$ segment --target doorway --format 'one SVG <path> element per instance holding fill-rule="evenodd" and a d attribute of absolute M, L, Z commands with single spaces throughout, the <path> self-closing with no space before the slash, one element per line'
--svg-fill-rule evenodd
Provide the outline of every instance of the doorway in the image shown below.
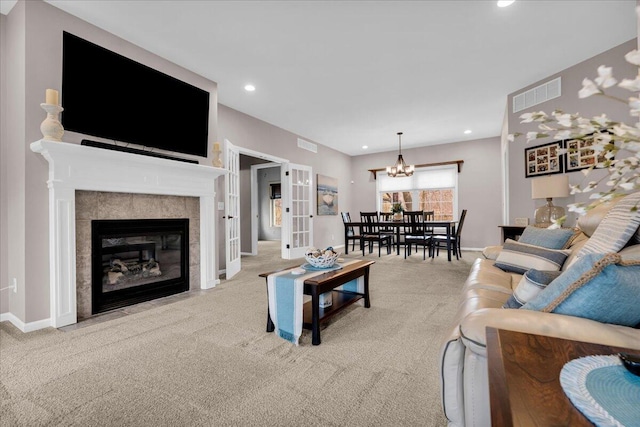
<path fill-rule="evenodd" d="M 232 189 L 229 185 L 225 185 L 225 199 L 229 205 L 233 202 L 238 210 L 233 215 L 237 229 L 233 234 L 238 237 L 238 272 L 240 268 L 240 255 L 258 255 L 258 222 L 260 215 L 255 199 L 261 194 L 258 189 L 257 172 L 261 168 L 276 167 L 280 168 L 280 196 L 282 200 L 282 222 L 279 242 L 283 259 L 301 258 L 306 247 L 313 246 L 313 218 L 314 206 L 312 170 L 310 166 L 294 164 L 284 159 L 234 145 L 225 139 L 226 151 L 233 151 L 237 159 L 237 165 L 235 169 Z M 275 176 L 269 184 L 277 184 Z M 227 220 L 226 228 L 233 224 Z M 253 169 L 253 165 L 263 165 Z M 262 196 L 268 198 L 269 194 Z M 252 174 L 252 168 L 256 173 Z"/>
<path fill-rule="evenodd" d="M 251 165 L 251 208 L 250 223 L 251 231 L 250 236 L 251 240 L 249 246 L 243 246 L 243 254 L 258 255 L 258 241 L 282 241 L 282 198 L 281 165 L 275 162 L 265 162 Z M 254 158 L 254 161 L 262 160 Z M 245 159 L 246 163 L 250 159 Z"/>

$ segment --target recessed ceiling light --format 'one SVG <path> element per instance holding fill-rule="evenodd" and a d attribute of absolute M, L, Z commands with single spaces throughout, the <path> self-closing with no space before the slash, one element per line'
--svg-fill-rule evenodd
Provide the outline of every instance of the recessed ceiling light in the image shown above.
<path fill-rule="evenodd" d="M 244 86 L 244 89 L 249 92 L 252 92 L 256 90 L 255 86 L 251 84 L 248 84 Z"/>
<path fill-rule="evenodd" d="M 497 2 L 497 6 L 500 7 L 506 7 L 514 3 L 515 0 L 500 0 L 498 1 Z"/>
<path fill-rule="evenodd" d="M 473 132 L 470 130 L 466 130 L 465 129 L 464 134 L 470 134 Z"/>
<path fill-rule="evenodd" d="M 362 149 L 366 149 L 364 150 L 368 149 L 368 146 L 367 145 L 363 145 L 362 148 Z"/>

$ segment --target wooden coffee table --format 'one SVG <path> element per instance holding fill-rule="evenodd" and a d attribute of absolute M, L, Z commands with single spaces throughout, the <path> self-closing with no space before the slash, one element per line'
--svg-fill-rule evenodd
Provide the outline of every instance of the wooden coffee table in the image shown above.
<path fill-rule="evenodd" d="M 608 355 L 622 352 L 639 353 L 640 351 L 531 334 L 491 328 L 487 328 L 487 350 L 492 426 L 594 426 L 591 422 L 575 408 L 562 389 L 559 378 L 561 369 L 568 361 L 581 357 L 592 355 Z"/>
<path fill-rule="evenodd" d="M 370 308 L 369 285 L 369 270 L 374 261 L 359 261 L 346 265 L 338 270 L 333 270 L 310 278 L 304 281 L 303 294 L 311 296 L 311 300 L 303 305 L 303 328 L 312 330 L 312 344 L 317 345 L 321 344 L 320 331 L 320 323 L 341 311 L 348 306 L 364 297 L 364 308 Z M 336 291 L 335 288 L 347 283 L 364 275 L 364 293 L 360 293 L 345 291 Z M 332 290 L 332 306 L 320 308 L 320 295 Z M 274 332 L 274 326 L 268 309 L 266 332 Z M 280 270 L 259 274 L 259 277 L 264 277 L 266 283 L 266 278 L 271 274 L 281 271 L 299 267 L 297 265 Z"/>

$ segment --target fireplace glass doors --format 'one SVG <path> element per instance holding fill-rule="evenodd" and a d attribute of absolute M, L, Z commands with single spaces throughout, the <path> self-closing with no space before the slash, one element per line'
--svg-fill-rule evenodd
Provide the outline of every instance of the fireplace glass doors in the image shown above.
<path fill-rule="evenodd" d="M 143 220 L 92 220 L 92 313 L 95 314 L 125 306 L 186 291 L 189 287 L 189 219 L 147 219 Z"/>

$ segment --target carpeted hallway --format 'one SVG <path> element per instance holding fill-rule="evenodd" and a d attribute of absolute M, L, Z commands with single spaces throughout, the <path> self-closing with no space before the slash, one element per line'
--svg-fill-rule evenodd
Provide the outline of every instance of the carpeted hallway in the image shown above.
<path fill-rule="evenodd" d="M 5 321 L 0 324 L 0 426 L 416 426 L 443 426 L 447 424 L 440 407 L 438 365 L 439 344 L 457 307 L 459 292 L 477 253 L 465 252 L 463 260 L 447 262 L 445 251 L 435 260 L 422 261 L 422 251 L 406 260 L 401 256 L 371 254 L 366 257 L 376 261 L 371 274 L 371 309 L 364 309 L 361 301 L 346 310 L 322 330 L 322 345 L 312 347 L 310 331 L 304 330 L 299 348 L 266 332 L 266 287 L 259 273 L 302 263 L 279 258 L 279 242 L 261 242 L 258 257 L 242 257 L 242 272 L 212 290 L 197 292 L 192 296 L 99 323 L 65 332 L 51 328 L 24 334 Z"/>

